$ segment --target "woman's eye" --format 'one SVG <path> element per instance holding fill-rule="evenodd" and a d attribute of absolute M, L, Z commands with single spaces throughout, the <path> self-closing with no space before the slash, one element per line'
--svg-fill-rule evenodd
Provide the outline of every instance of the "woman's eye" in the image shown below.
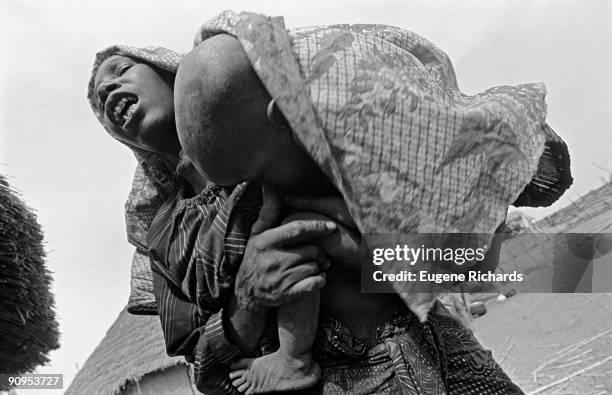
<path fill-rule="evenodd" d="M 125 73 L 131 66 L 130 64 L 125 64 L 121 66 L 120 67 L 118 71 L 118 75 L 121 75 Z"/>

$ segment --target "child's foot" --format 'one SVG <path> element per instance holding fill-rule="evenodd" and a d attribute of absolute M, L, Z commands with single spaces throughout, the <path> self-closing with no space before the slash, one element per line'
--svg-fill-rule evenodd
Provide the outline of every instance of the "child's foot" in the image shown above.
<path fill-rule="evenodd" d="M 229 376 L 234 386 L 240 392 L 244 392 L 248 395 L 268 392 L 297 390 L 310 387 L 317 383 L 320 377 L 320 368 L 317 363 L 313 360 L 311 353 L 302 359 L 284 357 L 278 352 L 254 359 L 242 359 L 231 365 L 233 370 Z"/>

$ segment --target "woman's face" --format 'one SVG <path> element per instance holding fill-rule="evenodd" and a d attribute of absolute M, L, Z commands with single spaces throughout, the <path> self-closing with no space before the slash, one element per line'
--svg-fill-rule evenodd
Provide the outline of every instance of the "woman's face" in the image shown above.
<path fill-rule="evenodd" d="M 178 140 L 174 118 L 173 85 L 171 74 L 164 76 L 148 65 L 124 56 L 114 55 L 105 60 L 99 67 L 95 77 L 94 84 L 96 95 L 95 99 L 103 116 L 104 123 L 113 136 L 129 145 L 164 154 L 169 154 Z"/>

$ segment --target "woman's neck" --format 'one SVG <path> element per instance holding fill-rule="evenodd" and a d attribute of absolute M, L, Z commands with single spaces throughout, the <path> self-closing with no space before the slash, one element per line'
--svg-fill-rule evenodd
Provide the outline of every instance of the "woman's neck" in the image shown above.
<path fill-rule="evenodd" d="M 200 175 L 186 156 L 183 151 L 180 151 L 176 158 L 176 172 L 188 182 L 196 194 L 203 190 L 208 184 L 208 181 Z"/>

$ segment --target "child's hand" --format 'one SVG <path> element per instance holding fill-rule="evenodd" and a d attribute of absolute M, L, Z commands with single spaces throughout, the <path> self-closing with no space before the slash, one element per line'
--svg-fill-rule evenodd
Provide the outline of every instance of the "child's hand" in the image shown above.
<path fill-rule="evenodd" d="M 351 216 L 347 207 L 343 199 L 340 195 L 336 195 L 323 197 L 306 197 L 291 195 L 287 195 L 283 197 L 284 204 L 293 211 L 310 212 L 314 212 L 322 214 L 341 225 L 347 228 L 356 230 L 357 227 Z"/>

